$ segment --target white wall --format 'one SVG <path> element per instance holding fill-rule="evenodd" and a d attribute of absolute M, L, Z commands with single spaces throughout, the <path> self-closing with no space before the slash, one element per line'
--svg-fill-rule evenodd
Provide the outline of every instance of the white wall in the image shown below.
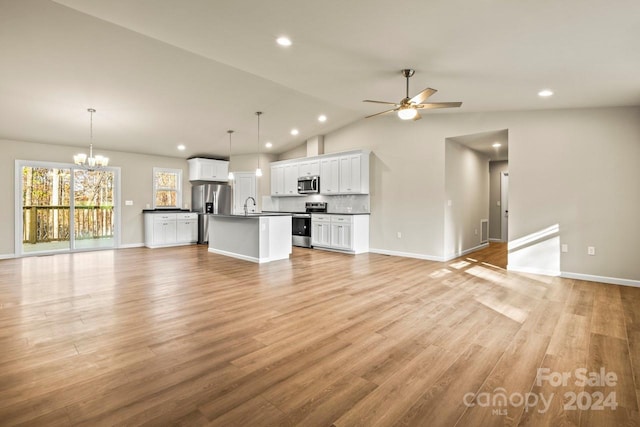
<path fill-rule="evenodd" d="M 142 211 L 147 203 L 152 205 L 152 167 L 183 169 L 183 203 L 190 203 L 190 185 L 188 179 L 188 167 L 185 159 L 100 150 L 100 154 L 110 157 L 110 165 L 121 168 L 121 245 L 141 245 L 144 241 L 144 235 Z M 72 155 L 85 150 L 75 147 L 4 140 L 0 140 L 0 179 L 1 183 L 0 192 L 0 257 L 14 256 L 15 216 L 15 180 L 14 176 L 15 160 L 49 161 L 63 163 L 72 163 Z M 133 200 L 134 206 L 124 206 L 124 200 Z"/>
<path fill-rule="evenodd" d="M 638 217 L 640 200 L 640 107 L 627 107 L 516 112 L 436 114 L 426 113 L 421 121 L 403 122 L 392 116 L 361 120 L 325 136 L 325 152 L 330 153 L 362 148 L 372 149 L 371 208 L 371 247 L 443 258 L 444 254 L 445 160 L 445 138 L 500 129 L 509 129 L 510 215 L 510 240 L 514 241 L 555 225 L 559 226 L 558 239 L 570 246 L 570 252 L 560 255 L 555 244 L 528 244 L 510 251 L 509 268 L 548 271 L 549 263 L 558 259 L 561 271 L 599 276 L 640 280 L 639 246 L 640 232 Z M 586 255 L 586 245 L 596 246 L 597 254 L 594 258 Z M 538 240 L 553 243 L 553 235 Z M 404 232 L 401 240 L 396 237 L 396 231 Z"/>
<path fill-rule="evenodd" d="M 489 158 L 486 156 L 448 138 L 445 147 L 445 197 L 447 201 L 444 211 L 444 255 L 446 259 L 451 259 L 481 245 L 481 220 L 488 219 L 489 209 Z"/>
<path fill-rule="evenodd" d="M 300 158 L 307 156 L 307 150 L 306 141 L 300 145 L 295 147 L 294 148 L 280 154 L 277 160 L 284 160 Z"/>

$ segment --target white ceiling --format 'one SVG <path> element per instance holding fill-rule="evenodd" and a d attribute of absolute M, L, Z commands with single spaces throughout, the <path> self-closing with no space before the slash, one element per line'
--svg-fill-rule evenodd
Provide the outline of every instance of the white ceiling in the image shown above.
<path fill-rule="evenodd" d="M 640 105 L 640 3 L 636 0 L 609 2 L 590 0 L 435 0 L 348 0 L 190 1 L 160 0 L 0 0 L 0 138 L 83 146 L 88 145 L 88 106 L 98 109 L 94 117 L 94 144 L 99 148 L 183 157 L 199 154 L 228 156 L 228 129 L 234 129 L 234 153 L 257 152 L 257 125 L 255 111 L 264 111 L 261 121 L 261 142 L 272 141 L 277 153 L 318 134 L 324 134 L 385 108 L 360 102 L 364 99 L 399 101 L 405 94 L 400 68 L 416 68 L 409 92 L 413 94 L 429 86 L 439 90 L 430 101 L 463 101 L 461 109 L 424 112 L 428 114 L 580 107 Z M 275 37 L 285 34 L 295 43 L 287 49 L 275 44 Z M 542 88 L 553 88 L 555 96 L 543 100 L 535 94 Z M 322 112 L 330 119 L 322 125 L 316 119 Z M 294 126 L 301 131 L 295 138 L 288 133 Z M 187 146 L 185 153 L 175 150 L 179 142 Z"/>

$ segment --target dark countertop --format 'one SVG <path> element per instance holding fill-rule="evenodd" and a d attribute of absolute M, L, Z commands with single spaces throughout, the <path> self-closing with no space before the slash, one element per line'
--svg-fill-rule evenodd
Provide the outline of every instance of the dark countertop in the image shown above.
<path fill-rule="evenodd" d="M 216 217 L 241 218 L 255 218 L 266 217 L 287 216 L 291 216 L 291 213 L 279 212 L 261 212 L 257 213 L 250 213 L 246 215 L 242 214 L 210 214 L 211 216 Z"/>
<path fill-rule="evenodd" d="M 185 212 L 192 212 L 188 209 L 179 209 L 175 208 L 177 209 L 143 209 L 142 212 L 145 213 L 166 213 Z"/>
<path fill-rule="evenodd" d="M 311 214 L 319 214 L 340 215 L 370 215 L 370 213 L 366 212 L 315 212 L 311 212 Z M 294 211 L 292 212 L 288 212 L 286 213 L 293 214 L 305 214 L 310 212 L 298 211 Z M 265 211 L 263 212 L 284 213 L 283 211 L 282 211 Z"/>

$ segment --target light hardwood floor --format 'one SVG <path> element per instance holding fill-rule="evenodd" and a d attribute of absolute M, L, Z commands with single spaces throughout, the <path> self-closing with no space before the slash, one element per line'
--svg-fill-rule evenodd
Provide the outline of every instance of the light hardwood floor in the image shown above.
<path fill-rule="evenodd" d="M 0 425 L 208 425 L 231 426 L 294 425 L 308 426 L 567 425 L 637 425 L 640 364 L 640 289 L 507 272 L 504 247 L 493 243 L 489 249 L 446 263 L 370 254 L 355 256 L 295 248 L 291 260 L 259 265 L 211 254 L 202 246 L 148 250 L 142 248 L 0 261 Z M 615 386 L 577 385 L 573 375 L 566 385 L 535 384 L 538 367 L 559 373 L 585 368 L 588 372 L 611 371 L 617 375 Z M 616 410 L 572 410 L 563 407 L 575 392 L 583 406 L 600 394 L 615 392 Z M 527 394 L 551 401 L 547 411 L 541 403 L 526 410 L 517 398 Z M 507 406 L 484 404 L 501 393 L 512 399 Z"/>

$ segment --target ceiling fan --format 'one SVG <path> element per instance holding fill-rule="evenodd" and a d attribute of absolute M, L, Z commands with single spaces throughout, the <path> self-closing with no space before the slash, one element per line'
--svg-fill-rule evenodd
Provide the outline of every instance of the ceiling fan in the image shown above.
<path fill-rule="evenodd" d="M 400 71 L 406 79 L 406 97 L 398 103 L 372 100 L 364 100 L 363 102 L 377 103 L 382 104 L 393 105 L 394 108 L 378 113 L 364 117 L 368 118 L 396 111 L 400 119 L 407 120 L 411 119 L 415 120 L 422 119 L 417 110 L 422 109 L 450 108 L 455 107 L 460 107 L 463 102 L 450 102 L 428 103 L 423 102 L 432 95 L 438 91 L 429 87 L 413 97 L 409 99 L 409 78 L 414 75 L 415 70 L 411 69 L 404 69 Z"/>

